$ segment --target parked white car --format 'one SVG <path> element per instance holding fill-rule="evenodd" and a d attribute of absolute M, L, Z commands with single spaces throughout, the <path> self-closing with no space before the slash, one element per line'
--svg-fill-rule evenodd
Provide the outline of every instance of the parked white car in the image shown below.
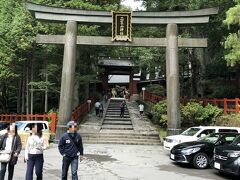
<path fill-rule="evenodd" d="M 18 133 L 28 132 L 30 133 L 34 124 L 37 124 L 38 126 L 42 131 L 43 132 L 47 132 L 48 134 L 49 130 L 49 126 L 48 121 L 37 121 L 32 120 L 28 121 L 17 121 L 16 123 L 18 131 Z M 6 133 L 7 131 L 7 129 L 4 129 L 0 131 L 0 135 L 2 135 Z"/>
<path fill-rule="evenodd" d="M 167 136 L 164 140 L 164 142 L 163 144 L 165 149 L 169 151 L 176 145 L 183 142 L 195 141 L 207 135 L 212 133 L 223 132 L 235 132 L 240 133 L 240 128 L 238 127 L 231 127 L 213 126 L 199 126 L 197 127 L 193 127 L 189 128 L 180 134 L 178 135 Z"/>
<path fill-rule="evenodd" d="M 41 131 L 42 129 L 42 132 L 49 132 L 49 126 L 48 121 L 36 121 L 32 120 L 30 121 L 17 121 L 16 123 L 18 131 L 18 133 L 25 132 L 31 132 L 33 126 L 36 124 L 38 125 L 38 129 L 39 127 Z"/>

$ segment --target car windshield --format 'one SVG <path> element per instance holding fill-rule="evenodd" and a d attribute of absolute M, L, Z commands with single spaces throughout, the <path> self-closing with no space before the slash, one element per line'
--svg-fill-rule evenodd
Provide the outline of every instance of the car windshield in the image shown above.
<path fill-rule="evenodd" d="M 18 130 L 22 129 L 22 127 L 23 127 L 25 123 L 21 122 L 16 122 L 16 125 Z"/>
<path fill-rule="evenodd" d="M 188 136 L 192 136 L 196 134 L 200 129 L 201 128 L 190 128 L 188 129 L 182 133 L 180 134 L 183 135 Z"/>
<path fill-rule="evenodd" d="M 220 134 L 210 134 L 200 139 L 200 141 L 205 142 L 207 142 L 215 144 L 218 140 L 220 138 Z"/>
<path fill-rule="evenodd" d="M 240 146 L 240 135 L 238 136 L 237 136 L 231 144 L 232 145 Z"/>

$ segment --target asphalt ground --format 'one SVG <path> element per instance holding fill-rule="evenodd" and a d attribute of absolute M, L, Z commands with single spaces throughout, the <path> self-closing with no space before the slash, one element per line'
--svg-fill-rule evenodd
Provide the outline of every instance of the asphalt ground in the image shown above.
<path fill-rule="evenodd" d="M 85 159 L 79 164 L 78 173 L 79 179 L 84 180 L 160 180 L 158 179 L 167 180 L 224 180 L 237 179 L 235 176 L 224 175 L 213 169 L 198 170 L 189 165 L 180 165 L 176 164 L 169 159 L 169 154 L 164 150 L 162 146 L 117 145 L 91 144 L 85 144 L 84 147 Z M 61 174 L 62 158 L 58 151 L 56 143 L 44 152 L 44 167 L 43 180 L 57 180 L 61 179 Z M 20 155 L 18 163 L 15 167 L 14 180 L 25 180 L 26 165 L 23 161 L 24 149 Z M 70 168 L 69 171 L 69 179 L 71 179 L 70 174 Z"/>

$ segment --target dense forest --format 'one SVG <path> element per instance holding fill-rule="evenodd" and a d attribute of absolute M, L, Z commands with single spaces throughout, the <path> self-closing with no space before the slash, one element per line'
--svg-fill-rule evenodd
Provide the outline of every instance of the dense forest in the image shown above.
<path fill-rule="evenodd" d="M 57 110 L 59 102 L 59 98 L 63 55 L 63 45 L 52 45 L 36 44 L 35 38 L 37 34 L 64 34 L 66 28 L 64 24 L 51 23 L 36 21 L 32 15 L 26 10 L 26 0 L 0 0 L 0 7 L 0 107 L 0 113 L 40 113 L 47 112 L 51 110 Z M 239 29 L 240 23 L 240 0 L 179 0 L 175 1 L 171 0 L 144 0 L 143 3 L 147 11 L 176 11 L 193 10 L 212 7 L 219 7 L 219 14 L 211 17 L 209 25 L 179 27 L 179 34 L 181 37 L 208 38 L 208 48 L 179 48 L 180 76 L 181 96 L 187 96 L 191 98 L 201 95 L 204 97 L 227 98 L 239 97 L 239 93 L 240 72 L 238 62 L 240 59 L 240 33 Z M 90 96 L 91 88 L 94 89 L 99 81 L 96 77 L 102 72 L 97 66 L 97 61 L 99 56 L 109 56 L 113 57 L 130 56 L 141 69 L 143 74 L 150 73 L 150 78 L 154 78 L 156 67 L 163 78 L 165 75 L 165 48 L 159 48 L 102 47 L 89 46 L 77 46 L 77 62 L 75 80 L 76 89 L 74 97 L 74 104 L 77 105 L 84 101 Z M 106 1 L 92 0 L 32 0 L 33 3 L 58 7 L 78 8 L 80 9 L 118 11 L 130 11 L 127 7 L 122 6 L 120 0 L 110 0 Z M 152 27 L 137 27 L 132 30 L 133 37 L 165 37 L 166 26 Z M 78 35 L 92 35 L 111 36 L 111 27 L 104 25 L 100 26 L 78 25 Z"/>

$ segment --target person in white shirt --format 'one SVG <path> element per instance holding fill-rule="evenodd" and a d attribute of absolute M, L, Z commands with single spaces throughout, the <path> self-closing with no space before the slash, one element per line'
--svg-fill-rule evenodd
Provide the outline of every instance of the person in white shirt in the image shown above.
<path fill-rule="evenodd" d="M 35 173 L 37 177 L 37 180 L 42 180 L 43 178 L 43 162 L 44 164 L 43 152 L 47 147 L 46 141 L 44 137 L 42 136 L 42 132 L 38 127 L 36 123 L 32 129 L 32 135 L 28 137 L 25 150 L 25 160 L 27 163 L 26 180 L 32 180 L 33 178 L 33 170 L 35 166 Z"/>
<path fill-rule="evenodd" d="M 145 105 L 141 104 L 139 106 L 139 110 L 141 117 L 143 114 L 144 110 L 144 106 Z"/>
<path fill-rule="evenodd" d="M 99 110 L 100 102 L 98 100 L 95 104 L 95 108 L 96 116 L 100 115 L 99 114 Z"/>

